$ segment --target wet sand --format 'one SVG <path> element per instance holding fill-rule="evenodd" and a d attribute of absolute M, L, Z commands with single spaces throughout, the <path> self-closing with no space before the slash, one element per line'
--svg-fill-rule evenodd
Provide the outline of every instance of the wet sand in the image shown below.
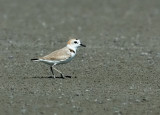
<path fill-rule="evenodd" d="M 7 115 L 70 115 L 74 114 L 107 115 L 156 115 L 160 114 L 160 28 L 160 0 L 133 0 L 97 0 L 99 1 L 83 0 L 78 1 L 72 0 L 46 0 L 48 1 L 40 0 L 13 0 L 0 0 L 0 74 L 0 115 Z M 58 78 L 54 79 L 50 77 L 51 73 L 49 67 L 42 63 L 31 62 L 30 59 L 36 57 L 43 56 L 55 50 L 65 46 L 69 36 L 74 36 L 81 40 L 88 47 L 79 49 L 75 58 L 72 62 L 65 65 L 57 66 L 57 69 L 62 70 L 65 75 L 73 77 L 64 79 Z M 58 73 L 55 74 L 60 77 Z"/>

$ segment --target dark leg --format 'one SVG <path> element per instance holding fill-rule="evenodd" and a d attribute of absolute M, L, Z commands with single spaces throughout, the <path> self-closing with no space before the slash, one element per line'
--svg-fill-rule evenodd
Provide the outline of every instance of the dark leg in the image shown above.
<path fill-rule="evenodd" d="M 55 74 L 54 74 L 52 66 L 50 66 L 50 69 L 55 79 Z"/>

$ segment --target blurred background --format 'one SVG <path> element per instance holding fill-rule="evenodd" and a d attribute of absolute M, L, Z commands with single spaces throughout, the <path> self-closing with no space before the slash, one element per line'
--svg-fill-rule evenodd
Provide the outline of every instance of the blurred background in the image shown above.
<path fill-rule="evenodd" d="M 19 0 L 0 0 L 0 87 L 0 113 L 10 115 L 16 114 L 17 115 L 23 114 L 30 115 L 41 115 L 88 114 L 108 114 L 121 115 L 126 114 L 143 115 L 160 114 L 159 110 L 160 106 L 160 84 L 159 86 L 160 78 L 159 79 L 160 69 L 160 0 L 100 0 L 96 1 L 90 0 Z M 58 69 L 62 70 L 67 75 L 71 75 L 72 79 L 55 79 L 49 78 L 51 74 L 48 66 L 41 63 L 33 63 L 29 59 L 43 56 L 55 50 L 65 46 L 70 36 L 74 36 L 88 46 L 85 48 L 80 48 L 75 59 L 66 65 L 58 66 Z"/>

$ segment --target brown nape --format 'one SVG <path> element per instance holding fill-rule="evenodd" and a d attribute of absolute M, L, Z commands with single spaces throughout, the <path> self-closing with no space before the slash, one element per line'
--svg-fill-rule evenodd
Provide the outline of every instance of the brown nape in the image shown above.
<path fill-rule="evenodd" d="M 67 44 L 71 44 L 72 40 L 73 41 L 77 39 L 70 39 L 67 43 Z"/>

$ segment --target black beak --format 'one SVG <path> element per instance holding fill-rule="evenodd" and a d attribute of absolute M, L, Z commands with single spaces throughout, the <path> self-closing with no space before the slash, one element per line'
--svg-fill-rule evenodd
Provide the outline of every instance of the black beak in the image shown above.
<path fill-rule="evenodd" d="M 82 44 L 80 44 L 81 46 L 86 47 L 86 45 Z"/>

